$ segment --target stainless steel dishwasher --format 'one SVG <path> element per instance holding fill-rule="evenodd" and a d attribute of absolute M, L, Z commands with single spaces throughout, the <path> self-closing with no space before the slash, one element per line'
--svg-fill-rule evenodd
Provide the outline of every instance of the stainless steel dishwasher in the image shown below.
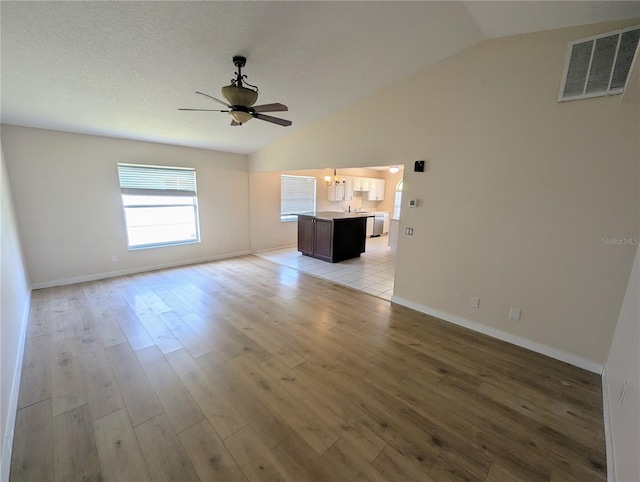
<path fill-rule="evenodd" d="M 373 233 L 371 237 L 377 237 L 383 234 L 384 220 L 384 214 L 375 214 L 373 228 Z"/>

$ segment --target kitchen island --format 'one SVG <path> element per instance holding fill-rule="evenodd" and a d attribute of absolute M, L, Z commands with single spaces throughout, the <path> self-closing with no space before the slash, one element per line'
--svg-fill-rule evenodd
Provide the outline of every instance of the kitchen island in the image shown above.
<path fill-rule="evenodd" d="M 304 255 L 335 263 L 360 256 L 365 251 L 366 235 L 366 222 L 368 217 L 373 217 L 373 214 L 367 213 L 318 212 L 314 214 L 298 214 L 298 250 Z"/>

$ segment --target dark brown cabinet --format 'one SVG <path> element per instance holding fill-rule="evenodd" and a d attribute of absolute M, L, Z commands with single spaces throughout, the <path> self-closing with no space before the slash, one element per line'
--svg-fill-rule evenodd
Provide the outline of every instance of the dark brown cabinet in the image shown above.
<path fill-rule="evenodd" d="M 314 250 L 315 224 L 314 218 L 298 216 L 298 251 L 305 255 L 313 256 Z"/>
<path fill-rule="evenodd" d="M 328 261 L 333 261 L 332 257 L 333 255 L 333 222 L 328 220 L 319 219 L 315 219 L 314 255 L 316 257 Z"/>
<path fill-rule="evenodd" d="M 319 213 L 315 216 L 298 215 L 298 251 L 305 255 L 332 262 L 337 262 L 357 257 L 365 251 L 366 235 L 366 215 L 342 215 L 342 213 Z"/>

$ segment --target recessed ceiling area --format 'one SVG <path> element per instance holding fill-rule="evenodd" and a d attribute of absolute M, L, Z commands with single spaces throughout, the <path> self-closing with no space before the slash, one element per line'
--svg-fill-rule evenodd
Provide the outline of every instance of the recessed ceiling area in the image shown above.
<path fill-rule="evenodd" d="M 249 154 L 279 138 L 300 129 L 375 92 L 489 38 L 640 16 L 640 2 L 231 2 L 1 2 L 1 119 L 3 123 L 150 141 Z M 236 70 L 231 60 L 235 54 L 248 57 L 243 73 L 260 89 L 259 104 L 281 102 L 290 108 L 284 117 L 294 122 L 290 128 L 253 120 L 242 126 L 232 128 L 227 113 L 178 111 L 178 108 L 218 108 L 193 92 L 201 91 L 219 98 L 221 86 L 228 85 Z"/>

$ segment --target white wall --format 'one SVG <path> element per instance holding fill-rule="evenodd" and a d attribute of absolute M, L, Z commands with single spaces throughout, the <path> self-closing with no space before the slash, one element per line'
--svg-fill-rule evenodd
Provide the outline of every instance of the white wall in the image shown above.
<path fill-rule="evenodd" d="M 27 269 L 34 287 L 47 286 L 164 266 L 217 258 L 250 251 L 249 226 L 248 159 L 243 155 L 135 141 L 3 125 L 3 140 L 9 175 L 13 189 L 18 222 L 20 226 Z M 196 168 L 201 242 L 177 246 L 128 251 L 126 241 L 117 170 L 117 162 L 191 167 Z M 117 255 L 118 262 L 112 262 L 112 255 Z"/>
<path fill-rule="evenodd" d="M 639 22 L 635 20 L 488 40 L 330 117 L 278 141 L 251 156 L 251 171 L 272 171 L 325 166 L 327 158 L 338 167 L 388 164 L 390 158 L 405 165 L 405 198 L 420 198 L 422 207 L 404 210 L 400 227 L 414 227 L 414 236 L 401 235 L 398 246 L 395 300 L 530 347 L 597 372 L 606 360 L 635 253 L 633 245 L 604 245 L 601 239 L 638 237 L 638 137 L 640 116 L 637 105 L 621 105 L 619 96 L 560 103 L 556 102 L 569 41 Z M 519 323 L 508 320 L 509 306 L 523 309 Z M 426 159 L 426 173 L 413 173 L 413 160 Z M 479 310 L 469 306 L 471 296 L 481 298 Z"/>
<path fill-rule="evenodd" d="M 0 291 L 0 433 L 2 440 L 0 459 L 0 481 L 8 480 L 13 433 L 16 413 L 20 374 L 24 344 L 24 332 L 28 315 L 30 292 L 21 249 L 19 232 L 16 222 L 11 187 L 9 183 L 1 142 L 0 144 L 0 267 L 1 272 Z"/>

